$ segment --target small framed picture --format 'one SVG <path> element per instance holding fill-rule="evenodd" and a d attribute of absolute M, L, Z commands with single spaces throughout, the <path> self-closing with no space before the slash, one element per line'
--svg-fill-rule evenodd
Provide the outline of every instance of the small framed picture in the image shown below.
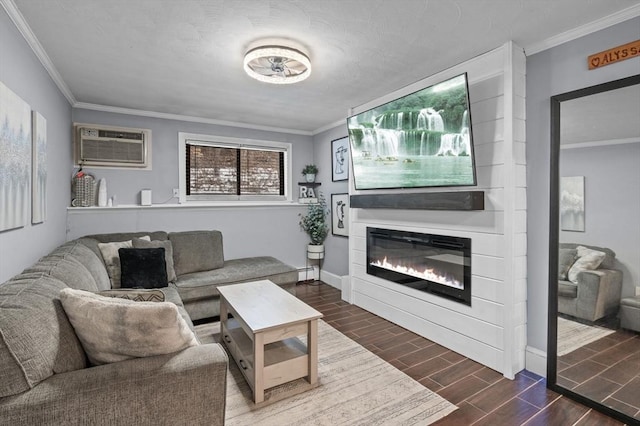
<path fill-rule="evenodd" d="M 560 186 L 560 222 L 561 230 L 566 231 L 570 231 L 585 232 L 585 199 L 584 176 L 574 176 L 570 177 L 561 177 Z"/>
<path fill-rule="evenodd" d="M 349 215 L 349 196 L 347 193 L 331 194 L 331 204 L 332 226 L 332 235 L 348 237 Z"/>
<path fill-rule="evenodd" d="M 332 181 L 341 181 L 348 180 L 349 174 L 349 145 L 348 136 L 331 141 L 332 169 Z"/>

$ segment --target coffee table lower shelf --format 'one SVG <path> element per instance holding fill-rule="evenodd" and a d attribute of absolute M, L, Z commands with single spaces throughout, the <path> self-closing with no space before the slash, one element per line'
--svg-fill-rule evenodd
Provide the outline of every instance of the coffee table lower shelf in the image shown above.
<path fill-rule="evenodd" d="M 309 358 L 306 345 L 296 337 L 292 337 L 264 345 L 264 363 L 261 374 L 256 371 L 254 363 L 254 343 L 235 319 L 229 317 L 228 321 L 223 321 L 221 330 L 222 342 L 226 347 L 253 391 L 256 391 L 256 380 L 261 380 L 263 390 L 304 377 L 308 376 L 309 366 Z M 256 396 L 256 403 L 261 402 L 260 396 Z"/>

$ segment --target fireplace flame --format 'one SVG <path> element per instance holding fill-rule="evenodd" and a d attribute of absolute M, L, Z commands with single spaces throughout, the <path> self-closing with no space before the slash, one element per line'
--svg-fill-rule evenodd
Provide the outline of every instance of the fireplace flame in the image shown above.
<path fill-rule="evenodd" d="M 432 268 L 426 268 L 421 271 L 414 268 L 388 262 L 387 257 L 383 257 L 385 259 L 372 261 L 371 265 L 396 272 L 411 276 L 425 280 L 430 281 L 460 289 L 464 289 L 463 283 L 451 277 L 441 273 Z"/>

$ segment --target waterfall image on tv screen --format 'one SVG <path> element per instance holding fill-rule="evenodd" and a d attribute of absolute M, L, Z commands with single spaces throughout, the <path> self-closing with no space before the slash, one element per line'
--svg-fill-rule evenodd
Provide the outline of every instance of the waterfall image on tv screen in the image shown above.
<path fill-rule="evenodd" d="M 347 122 L 353 168 L 354 183 L 357 190 L 366 189 L 456 186 L 474 186 L 476 182 L 467 77 L 466 73 L 428 87 L 348 118 Z"/>

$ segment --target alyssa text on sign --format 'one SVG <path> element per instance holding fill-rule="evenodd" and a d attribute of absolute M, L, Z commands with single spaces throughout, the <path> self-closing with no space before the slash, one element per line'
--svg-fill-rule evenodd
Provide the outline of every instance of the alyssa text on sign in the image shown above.
<path fill-rule="evenodd" d="M 640 55 L 640 39 L 632 42 L 588 56 L 588 66 L 590 70 L 635 57 Z"/>

